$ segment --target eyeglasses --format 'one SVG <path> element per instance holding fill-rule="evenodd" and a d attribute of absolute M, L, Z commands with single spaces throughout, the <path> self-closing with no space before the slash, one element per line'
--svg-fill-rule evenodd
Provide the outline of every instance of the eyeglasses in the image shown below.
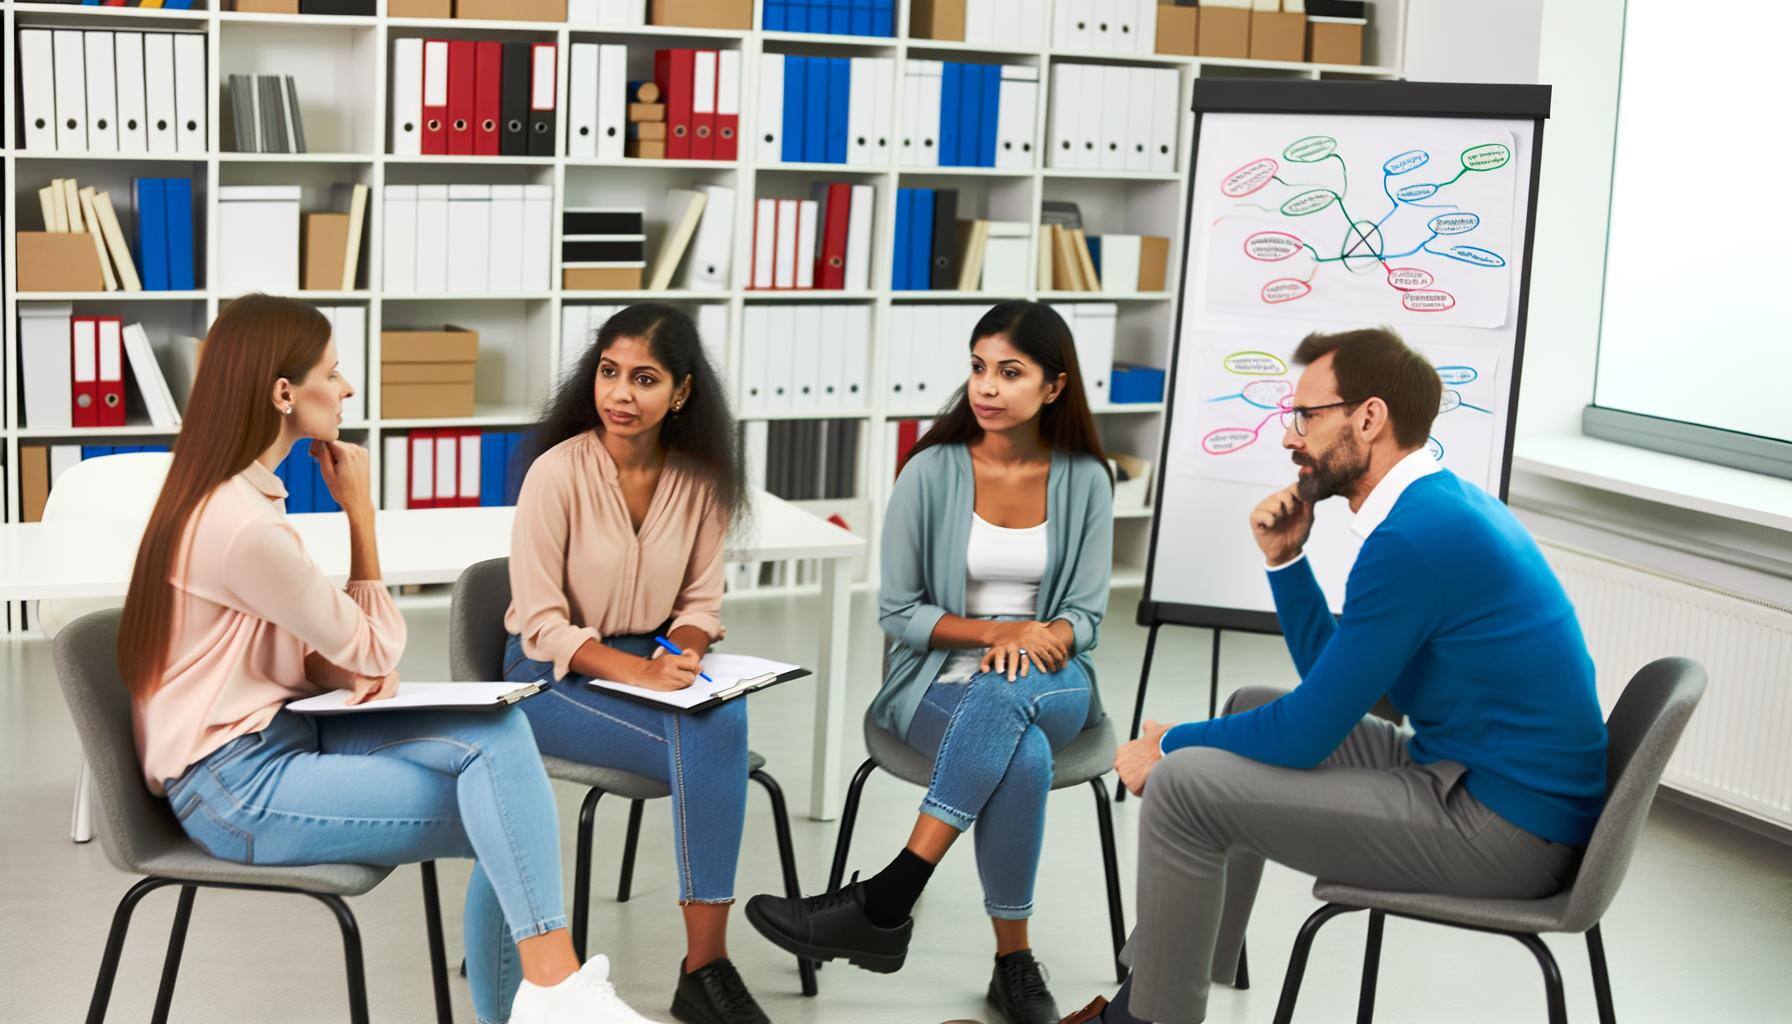
<path fill-rule="evenodd" d="M 1308 423 L 1313 413 L 1333 408 L 1359 405 L 1367 399 L 1341 401 L 1308 407 L 1286 406 L 1280 411 L 1280 420 L 1284 428 L 1292 427 L 1299 436 L 1306 437 L 1308 428 Z"/>

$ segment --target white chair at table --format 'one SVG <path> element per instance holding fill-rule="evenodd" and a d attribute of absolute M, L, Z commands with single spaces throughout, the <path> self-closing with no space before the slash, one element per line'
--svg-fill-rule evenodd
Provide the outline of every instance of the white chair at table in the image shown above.
<path fill-rule="evenodd" d="M 126 453 L 83 460 L 66 469 L 54 482 L 43 509 L 42 520 L 47 523 L 126 521 L 139 530 L 152 510 L 172 460 L 168 453 Z M 50 599 L 37 602 L 33 610 L 37 628 L 50 641 L 68 624 L 93 611 L 122 606 L 121 598 L 91 598 L 87 599 Z M 70 837 L 78 844 L 92 839 L 87 764 L 83 761 L 74 799 Z"/>

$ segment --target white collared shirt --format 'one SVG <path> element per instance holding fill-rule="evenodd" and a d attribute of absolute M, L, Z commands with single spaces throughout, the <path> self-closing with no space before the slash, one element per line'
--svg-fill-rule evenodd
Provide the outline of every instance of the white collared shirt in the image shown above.
<path fill-rule="evenodd" d="M 1427 448 L 1420 448 L 1409 453 L 1390 468 L 1365 499 L 1352 519 L 1350 530 L 1360 539 L 1366 540 L 1383 522 L 1405 490 L 1416 481 L 1439 471 L 1440 467 Z M 1306 556 L 1304 552 L 1279 565 L 1270 566 L 1269 571 L 1278 571 L 1301 561 Z"/>

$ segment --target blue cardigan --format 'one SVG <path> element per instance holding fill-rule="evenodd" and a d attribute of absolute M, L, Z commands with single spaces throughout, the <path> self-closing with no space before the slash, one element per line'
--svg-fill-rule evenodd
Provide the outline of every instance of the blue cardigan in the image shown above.
<path fill-rule="evenodd" d="M 975 496 L 975 481 L 968 447 L 957 444 L 928 448 L 912 458 L 901 472 L 891 495 L 883 527 L 881 556 L 880 625 L 889 638 L 887 675 L 871 709 L 875 723 L 903 738 L 927 687 L 933 682 L 950 652 L 929 646 L 934 627 L 945 614 L 964 615 L 967 555 Z M 1091 456 L 1054 452 L 1047 483 L 1048 558 L 1038 595 L 1037 618 L 1045 622 L 1064 619 L 1074 632 L 1074 658 L 1091 680 L 1090 724 L 1103 718 L 1089 652 L 1096 646 L 1098 628 L 1108 603 L 1112 556 L 1112 485 L 1106 467 Z"/>
<path fill-rule="evenodd" d="M 1547 840 L 1576 845 L 1587 843 L 1604 803 L 1607 736 L 1595 688 L 1594 670 L 1573 607 L 1534 541 L 1505 505 L 1445 470 L 1412 482 L 1366 541 L 1348 577 L 1344 614 L 1335 619 L 1306 559 L 1269 574 L 1282 632 L 1303 681 L 1290 694 L 1248 712 L 1174 727 L 1164 736 L 1163 751 L 1196 745 L 1226 749 L 1264 763 L 1310 769 L 1329 756 L 1384 691 L 1413 724 L 1409 755 L 1420 765 L 1446 759 L 1464 764 L 1466 789 L 1501 817 Z"/>

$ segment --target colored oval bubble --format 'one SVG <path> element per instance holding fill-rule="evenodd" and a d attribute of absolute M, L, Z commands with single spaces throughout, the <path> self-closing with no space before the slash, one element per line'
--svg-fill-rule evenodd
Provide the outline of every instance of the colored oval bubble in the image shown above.
<path fill-rule="evenodd" d="M 1289 302 L 1303 297 L 1311 292 L 1311 286 L 1303 281 L 1291 278 L 1284 278 L 1272 281 L 1262 287 L 1261 296 L 1264 302 L 1274 304 Z"/>
<path fill-rule="evenodd" d="M 1441 461 L 1444 455 L 1444 449 L 1440 441 L 1434 437 L 1428 437 L 1426 445 L 1426 449 L 1436 461 Z"/>
<path fill-rule="evenodd" d="M 1223 364 L 1228 371 L 1236 374 L 1258 376 L 1269 376 L 1283 374 L 1289 370 L 1285 360 L 1270 353 L 1253 350 L 1247 350 L 1234 353 L 1226 357 Z"/>
<path fill-rule="evenodd" d="M 1428 228 L 1439 235 L 1452 235 L 1465 233 L 1473 230 L 1480 225 L 1480 219 L 1477 214 L 1465 212 L 1438 215 L 1428 222 Z"/>
<path fill-rule="evenodd" d="M 1507 261 L 1496 253 L 1480 247 L 1465 245 L 1454 245 L 1447 250 L 1447 254 L 1453 258 L 1479 266 L 1493 268 L 1504 267 Z"/>
<path fill-rule="evenodd" d="M 1278 162 L 1270 158 L 1260 158 L 1244 165 L 1225 177 L 1221 185 L 1221 190 L 1224 195 L 1234 198 L 1246 196 L 1258 191 L 1271 181 L 1279 168 Z"/>
<path fill-rule="evenodd" d="M 1446 385 L 1464 385 L 1473 382 L 1479 378 L 1479 371 L 1473 367 L 1456 365 L 1438 367 L 1436 371 L 1441 381 Z"/>
<path fill-rule="evenodd" d="M 1452 411 L 1462 405 L 1462 397 L 1459 391 L 1452 389 L 1446 389 L 1442 394 L 1439 409 L 1440 414 Z"/>
<path fill-rule="evenodd" d="M 1434 275 L 1424 269 L 1413 267 L 1388 268 L 1388 279 L 1391 286 L 1398 290 L 1405 291 L 1427 288 L 1435 281 Z"/>
<path fill-rule="evenodd" d="M 1504 166 L 1511 161 L 1511 153 L 1508 146 L 1498 143 L 1488 143 L 1465 150 L 1461 155 L 1461 164 L 1470 171 L 1490 171 Z"/>
<path fill-rule="evenodd" d="M 1282 213 L 1289 216 L 1305 216 L 1324 210 L 1333 204 L 1337 198 L 1336 194 L 1328 189 L 1313 189 L 1297 195 L 1286 201 L 1281 208 Z"/>
<path fill-rule="evenodd" d="M 1451 293 L 1440 290 L 1415 290 L 1402 293 L 1402 304 L 1409 311 L 1425 313 L 1443 312 L 1455 307 L 1455 298 Z"/>
<path fill-rule="evenodd" d="M 1394 193 L 1397 199 L 1404 202 L 1415 202 L 1432 197 L 1438 190 L 1439 186 L 1432 183 L 1421 183 L 1403 187 Z"/>
<path fill-rule="evenodd" d="M 1244 249 L 1247 255 L 1254 260 L 1269 262 L 1279 261 L 1288 258 L 1301 250 L 1303 244 L 1298 237 L 1279 231 L 1262 231 L 1251 235 L 1245 240 Z"/>
<path fill-rule="evenodd" d="M 1256 440 L 1256 432 L 1247 428 L 1222 428 L 1211 432 L 1202 439 L 1202 447 L 1207 453 L 1217 455 L 1230 453 L 1244 448 Z"/>
<path fill-rule="evenodd" d="M 1430 156 L 1427 151 L 1414 149 L 1397 155 L 1388 159 L 1383 166 L 1384 173 L 1390 176 L 1404 174 L 1423 166 L 1429 162 Z"/>
<path fill-rule="evenodd" d="M 1291 162 L 1304 163 L 1312 163 L 1325 159 L 1335 153 L 1339 145 L 1335 138 L 1315 135 L 1302 138 L 1292 143 L 1284 150 L 1283 157 Z"/>
<path fill-rule="evenodd" d="M 1292 394 L 1293 386 L 1291 382 L 1286 380 L 1262 380 L 1250 382 L 1242 389 L 1242 397 L 1249 403 L 1262 409 L 1280 409 L 1283 401 Z"/>

